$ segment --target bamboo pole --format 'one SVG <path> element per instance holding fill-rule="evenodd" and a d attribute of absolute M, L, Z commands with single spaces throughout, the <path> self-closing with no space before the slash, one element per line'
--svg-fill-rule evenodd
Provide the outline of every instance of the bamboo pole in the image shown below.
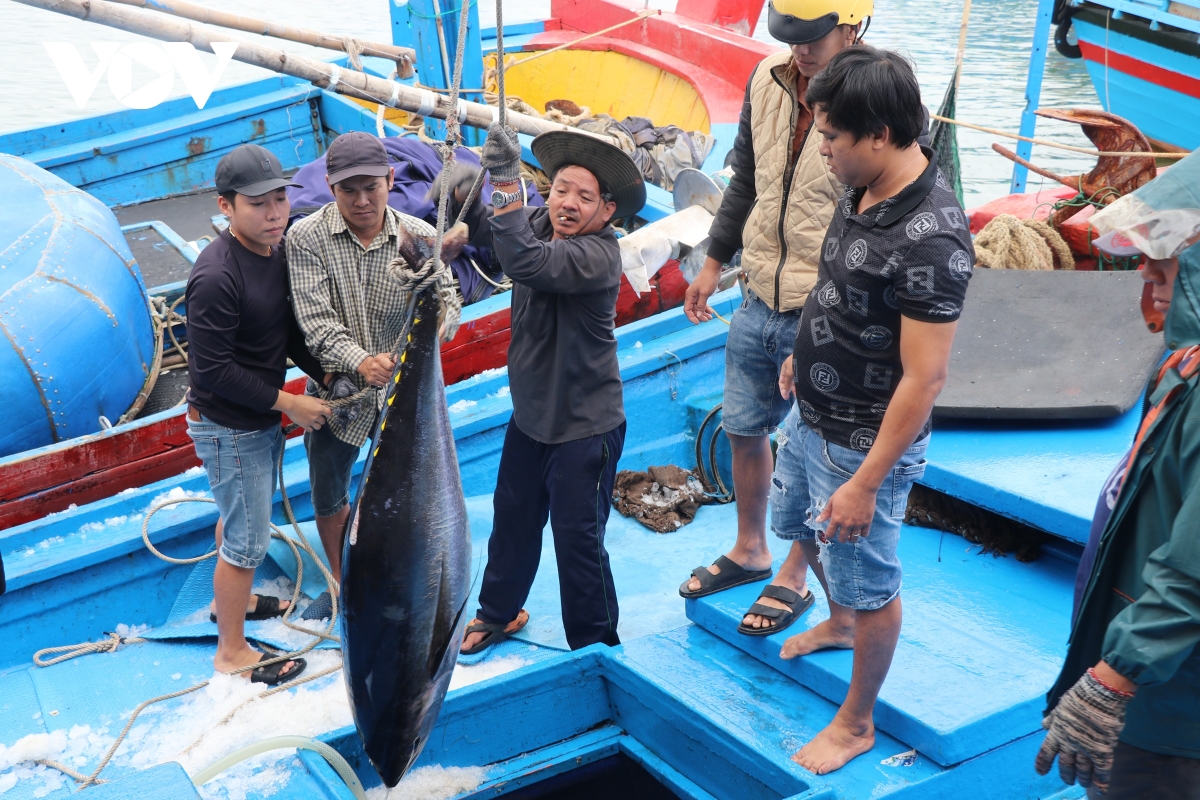
<path fill-rule="evenodd" d="M 111 0 L 115 2 L 185 18 L 198 22 L 291 41 L 321 48 L 345 52 L 351 55 L 352 63 L 357 69 L 357 56 L 362 55 L 384 58 L 396 62 L 399 76 L 405 78 L 412 77 L 415 53 L 413 49 L 391 45 L 360 41 L 351 37 L 337 36 L 307 29 L 283 25 L 237 14 L 214 10 L 181 0 Z"/>
<path fill-rule="evenodd" d="M 239 44 L 232 58 L 242 62 L 311 82 L 315 86 L 423 116 L 444 119 L 456 112 L 449 99 L 433 92 L 295 55 L 256 42 L 233 40 Z M 15 0 L 15 2 L 165 41 L 190 43 L 196 49 L 213 52 L 212 43 L 232 41 L 227 34 L 192 22 L 149 14 L 106 0 Z M 568 130 L 610 141 L 610 137 L 592 133 L 509 110 L 506 116 L 508 126 L 521 133 L 533 135 L 556 130 Z M 457 106 L 457 117 L 461 124 L 486 129 L 498 118 L 498 108 L 459 99 Z"/>

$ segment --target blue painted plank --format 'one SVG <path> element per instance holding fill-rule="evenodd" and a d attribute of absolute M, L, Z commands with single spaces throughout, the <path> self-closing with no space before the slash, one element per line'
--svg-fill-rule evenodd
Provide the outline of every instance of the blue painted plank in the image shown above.
<path fill-rule="evenodd" d="M 65 144 L 29 153 L 25 156 L 47 170 L 76 162 L 89 160 L 96 156 L 108 156 L 216 127 L 222 124 L 260 115 L 268 111 L 302 102 L 317 92 L 314 88 L 294 87 L 223 105 L 208 104 L 204 110 L 173 118 L 165 118 L 140 128 L 86 140 L 80 143 Z"/>
<path fill-rule="evenodd" d="M 1024 137 L 1033 137 L 1036 129 L 1036 117 L 1034 113 L 1040 105 L 1041 87 L 1045 69 L 1051 20 L 1056 0 L 1038 0 L 1038 4 L 1025 91 L 1025 106 L 1022 112 L 1019 134 Z M 1009 193 L 1016 194 L 1025 192 L 1027 168 L 1018 163 L 1014 163 Z M 1030 159 L 1032 143 L 1028 141 L 1019 141 L 1017 148 L 1017 155 L 1026 160 Z"/>
<path fill-rule="evenodd" d="M 141 110 L 125 109 L 105 114 L 0 135 L 0 151 L 19 155 L 97 138 L 112 136 L 198 112 L 192 97 L 188 96 L 169 100 L 151 109 Z M 300 86 L 311 90 L 311 84 L 286 76 L 276 76 L 215 90 L 206 104 L 206 109 L 244 101 L 250 101 L 267 94 Z"/>
<path fill-rule="evenodd" d="M 906 618 L 891 670 L 882 690 L 875 715 L 878 727 L 942 765 L 957 764 L 1040 729 L 1045 694 L 1058 673 L 1067 640 L 1075 566 L 1051 557 L 1029 564 L 985 556 L 958 536 L 905 526 L 899 554 L 905 571 L 903 599 Z M 834 702 L 842 702 L 849 684 L 852 661 L 851 651 L 828 651 L 789 661 L 779 659 L 779 650 L 786 638 L 827 618 L 826 604 L 818 589 L 818 605 L 791 629 L 766 637 L 748 637 L 736 633 L 736 626 L 762 587 L 752 584 L 688 603 L 689 619 Z"/>
<path fill-rule="evenodd" d="M 1008 421 L 1004 423 L 936 423 L 927 455 L 928 465 L 922 484 L 1034 526 L 1074 542 L 1085 543 L 1099 492 L 1108 475 L 1131 445 L 1140 419 L 1139 405 L 1125 414 L 1111 419 L 1052 424 Z"/>

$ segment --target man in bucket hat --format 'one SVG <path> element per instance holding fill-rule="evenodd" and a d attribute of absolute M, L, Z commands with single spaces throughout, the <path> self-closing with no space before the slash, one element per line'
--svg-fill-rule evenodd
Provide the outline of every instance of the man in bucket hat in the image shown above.
<path fill-rule="evenodd" d="M 1063 782 L 1088 787 L 1088 798 L 1183 800 L 1200 799 L 1200 427 L 1200 393 L 1200 244 L 1200 157 L 1193 154 L 1132 194 L 1123 197 L 1094 216 L 1091 224 L 1103 234 L 1092 245 L 1114 258 L 1144 256 L 1142 309 L 1150 332 L 1163 332 L 1171 353 L 1148 388 L 1147 409 L 1132 448 L 1113 471 L 1102 492 L 1076 582 L 1076 608 L 1068 652 L 1060 675 L 1050 692 L 1044 726 L 1048 731 L 1034 766 L 1045 775 L 1057 758 Z"/>
<path fill-rule="evenodd" d="M 499 642 L 524 626 L 530 617 L 522 608 L 537 572 L 546 520 L 551 521 L 559 572 L 563 621 L 568 643 L 573 650 L 595 643 L 617 644 L 618 605 L 604 538 L 617 462 L 622 452 L 626 427 L 614 329 L 616 304 L 622 273 L 620 251 L 610 219 L 627 217 L 641 209 L 646 195 L 640 172 L 626 153 L 598 138 L 579 132 L 553 131 L 534 139 L 531 150 L 552 181 L 546 207 L 524 207 L 519 181 L 520 148 L 516 133 L 496 122 L 489 131 L 481 159 L 495 189 L 489 206 L 479 201 L 467 214 L 473 244 L 492 247 L 505 274 L 513 281 L 511 339 L 508 356 L 513 415 L 506 432 L 494 497 L 494 523 L 476 618 L 467 627 L 461 652 L 471 655 Z"/>

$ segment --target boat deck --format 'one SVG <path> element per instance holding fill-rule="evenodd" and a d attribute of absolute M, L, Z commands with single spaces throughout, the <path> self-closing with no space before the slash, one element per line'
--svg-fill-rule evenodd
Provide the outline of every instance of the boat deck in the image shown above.
<path fill-rule="evenodd" d="M 1042 700 L 1065 649 L 1076 546 L 1062 543 L 1031 564 L 986 555 L 956 535 L 906 526 L 903 535 L 905 628 L 876 716 L 880 734 L 875 749 L 831 776 L 812 776 L 789 760 L 792 753 L 828 722 L 844 694 L 852 657 L 847 652 L 823 653 L 788 663 L 776 657 L 783 637 L 824 618 L 824 600 L 791 631 L 764 638 L 740 637 L 732 628 L 756 594 L 753 585 L 687 604 L 676 594 L 680 580 L 727 549 L 736 524 L 736 505 L 703 507 L 693 524 L 663 536 L 613 513 L 607 539 L 621 604 L 621 647 L 564 651 L 552 538 L 546 534 L 541 567 L 526 605 L 532 620 L 520 638 L 460 663 L 448 700 L 412 781 L 461 782 L 447 797 L 495 796 L 622 753 L 682 797 L 838 798 L 901 797 L 1037 798 L 1082 796 L 1032 772 Z M 166 565 L 147 553 L 141 541 L 142 514 L 157 498 L 208 489 L 202 470 L 193 471 L 0 533 L 9 582 L 0 634 L 14 645 L 0 655 L 0 745 L 11 747 L 31 733 L 61 731 L 68 764 L 89 772 L 137 702 L 210 677 L 214 627 L 204 614 L 211 571 Z M 148 710 L 106 773 L 142 793 L 142 781 L 176 781 L 179 772 L 135 772 L 156 763 L 180 761 L 191 774 L 240 745 L 285 732 L 320 736 L 347 757 L 368 787 L 378 780 L 362 755 L 340 677 L 333 675 L 265 699 L 219 723 L 255 690 L 222 676 L 201 691 Z M 667 463 L 692 465 L 695 428 L 720 397 L 726 327 L 718 321 L 692 327 L 677 309 L 627 326 L 617 334 L 630 425 L 622 469 Z M 1017 431 L 1027 453 L 1070 446 L 1095 454 L 1087 464 L 1067 461 L 1059 478 L 1046 474 L 1050 462 L 1011 463 L 1005 476 L 993 457 L 1011 426 L 939 427 L 926 477 L 974 487 L 1003 512 L 1019 500 L 1047 519 L 1082 514 L 1076 494 L 1094 498 L 1126 429 L 1120 420 L 1111 424 Z M 512 405 L 502 369 L 460 382 L 447 390 L 472 529 L 475 575 L 483 566 L 500 445 Z M 204 787 L 214 797 L 349 797 L 345 788 L 319 757 L 285 751 L 258 757 Z M 171 555 L 194 555 L 211 546 L 214 506 L 195 502 L 161 511 L 149 524 L 150 539 Z M 137 632 L 151 641 L 41 669 L 28 664 L 38 648 L 87 640 L 123 624 L 153 626 Z M 288 442 L 282 476 L 299 519 L 311 519 L 307 464 L 299 441 Z M 65 796 L 72 787 L 44 772 L 24 773 L 4 798 Z M 283 592 L 294 567 L 285 556 L 258 575 L 266 591 Z M 292 641 L 277 623 L 253 623 L 255 637 L 283 647 Z M 728 317 L 740 299 L 736 288 L 713 299 L 714 307 Z M 333 650 L 308 654 L 313 672 L 339 658 Z M 309 569 L 303 589 L 311 597 L 320 590 Z M 771 542 L 778 560 L 786 553 L 782 542 Z"/>

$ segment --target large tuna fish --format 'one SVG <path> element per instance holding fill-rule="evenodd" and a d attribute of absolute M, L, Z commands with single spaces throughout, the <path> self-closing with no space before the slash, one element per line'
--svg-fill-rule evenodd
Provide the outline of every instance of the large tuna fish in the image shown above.
<path fill-rule="evenodd" d="M 434 289 L 418 293 L 407 333 L 402 336 L 397 363 L 355 503 L 343 554 L 342 591 L 342 633 L 343 663 L 355 721 L 369 759 L 387 786 L 394 786 L 418 757 L 436 720 L 450 680 L 462 638 L 462 619 L 469 589 L 470 538 L 453 437 L 445 401 L 438 335 L 439 300 Z"/>

